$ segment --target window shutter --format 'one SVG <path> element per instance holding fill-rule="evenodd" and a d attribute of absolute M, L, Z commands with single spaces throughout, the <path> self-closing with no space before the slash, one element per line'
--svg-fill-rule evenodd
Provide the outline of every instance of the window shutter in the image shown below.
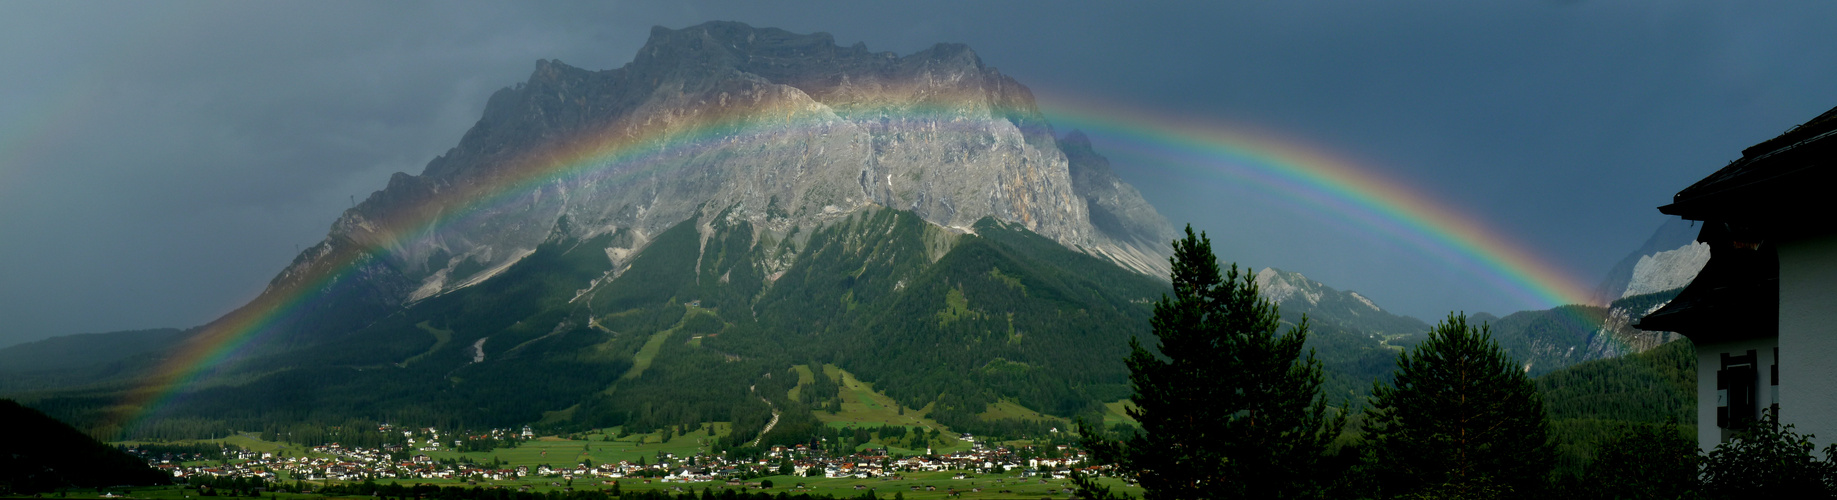
<path fill-rule="evenodd" d="M 1716 417 L 1715 426 L 1723 428 L 1727 428 L 1729 423 L 1728 421 L 1729 417 L 1728 370 L 1719 370 L 1715 371 L 1716 383 Z M 1726 361 L 1726 354 L 1724 358 Z"/>

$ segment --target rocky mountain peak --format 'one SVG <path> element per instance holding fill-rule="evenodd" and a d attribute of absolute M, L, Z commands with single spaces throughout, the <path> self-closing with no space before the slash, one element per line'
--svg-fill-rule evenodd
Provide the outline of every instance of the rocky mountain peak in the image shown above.
<path fill-rule="evenodd" d="M 1301 301 L 1310 305 L 1317 305 L 1330 288 L 1309 279 L 1297 272 L 1286 272 L 1279 269 L 1266 267 L 1255 274 L 1255 281 L 1261 295 L 1278 304 L 1294 301 Z"/>
<path fill-rule="evenodd" d="M 1300 273 L 1265 267 L 1254 275 L 1254 279 L 1261 295 L 1275 303 L 1287 321 L 1298 321 L 1304 315 L 1317 324 L 1342 327 L 1374 334 L 1415 334 L 1428 330 L 1428 325 L 1413 317 L 1395 315 L 1381 309 L 1375 302 L 1356 292 L 1338 290 L 1308 278 Z"/>
<path fill-rule="evenodd" d="M 1081 132 L 1057 139 L 1025 86 L 985 64 L 964 44 L 940 44 L 907 56 L 870 52 L 864 44 L 841 47 L 826 33 L 799 34 L 731 22 L 712 22 L 680 29 L 657 28 L 629 64 L 597 72 L 546 59 L 537 61 L 528 80 L 492 94 L 483 115 L 454 148 L 431 161 L 420 175 L 401 174 L 341 218 L 316 256 L 370 253 L 378 258 L 365 274 L 388 285 L 372 287 L 377 305 L 413 301 L 479 282 L 455 279 L 455 269 L 502 268 L 529 254 L 558 229 L 582 240 L 597 234 L 621 233 L 640 243 L 677 223 L 694 218 L 743 220 L 767 237 L 823 226 L 862 209 L 881 207 L 910 211 L 931 224 L 964 232 L 985 216 L 1016 225 L 1065 245 L 1149 275 L 1164 276 L 1173 229 L 1134 188 L 1118 178 Z M 301 275 L 324 259 L 304 254 L 283 276 Z M 634 247 L 607 255 L 630 255 L 642 249 Z"/>

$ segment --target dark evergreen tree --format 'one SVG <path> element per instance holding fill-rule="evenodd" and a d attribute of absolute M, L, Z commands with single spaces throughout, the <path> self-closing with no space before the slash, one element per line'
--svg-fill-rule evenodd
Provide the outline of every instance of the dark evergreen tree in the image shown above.
<path fill-rule="evenodd" d="M 1630 425 L 1619 434 L 1603 443 L 1580 484 L 1565 497 L 1575 498 L 1672 500 L 1682 498 L 1694 498 L 1699 488 L 1698 473 L 1701 460 L 1695 440 L 1674 423 L 1660 426 L 1648 425 Z"/>
<path fill-rule="evenodd" d="M 1318 467 L 1327 448 L 1344 427 L 1345 414 L 1330 418 L 1326 400 L 1320 396 L 1321 366 L 1311 351 L 1303 358 L 1300 353 L 1309 328 L 1306 320 L 1280 334 L 1276 306 L 1259 295 L 1253 276 L 1232 265 L 1222 276 L 1208 238 L 1187 226 L 1184 240 L 1175 241 L 1171 267 L 1172 297 L 1164 296 L 1155 306 L 1151 326 L 1160 343 L 1153 352 L 1132 337 L 1127 362 L 1134 395 L 1129 414 L 1142 424 L 1142 431 L 1122 441 L 1106 440 L 1094 426 L 1081 426 L 1086 445 L 1100 462 L 1114 464 L 1120 474 L 1138 480 L 1147 499 L 1280 498 L 1318 497 L 1329 478 Z M 1082 496 L 1101 497 L 1109 494 L 1090 477 L 1078 477 Z"/>
<path fill-rule="evenodd" d="M 1487 326 L 1470 327 L 1464 315 L 1452 315 L 1429 332 L 1428 339 L 1400 356 L 1392 385 L 1376 384 L 1366 422 L 1366 436 L 1372 452 L 1370 465 L 1384 496 L 1423 496 L 1441 498 L 1538 498 L 1546 490 L 1555 454 L 1548 438 L 1544 403 L 1525 370 L 1492 340 Z"/>

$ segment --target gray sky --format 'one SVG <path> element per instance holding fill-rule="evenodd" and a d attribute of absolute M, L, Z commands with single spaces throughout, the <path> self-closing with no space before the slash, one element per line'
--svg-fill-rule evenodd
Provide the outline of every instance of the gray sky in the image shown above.
<path fill-rule="evenodd" d="M 681 27 L 717 19 L 835 35 L 837 42 L 908 54 L 937 42 L 967 42 L 989 63 L 1038 91 L 1049 111 L 1057 95 L 1255 127 L 1346 157 L 1380 177 L 1399 180 L 1502 233 L 1591 284 L 1664 221 L 1653 207 L 1759 142 L 1837 104 L 1837 71 L 1826 26 L 1837 14 L 1831 2 L 1705 2 L 1658 0 L 1575 2 L 1209 2 L 1140 8 L 1125 2 L 936 2 L 500 3 L 4 2 L 0 13 L 0 346 L 61 334 L 201 324 L 251 298 L 303 247 L 318 241 L 350 200 L 381 188 L 392 171 L 418 172 L 477 119 L 490 92 L 526 79 L 539 57 L 597 70 L 628 63 L 653 26 Z M 1507 313 L 1530 305 L 1391 237 L 1354 227 L 1343 214 L 1296 209 L 1279 193 L 1253 193 L 1214 178 L 1187 177 L 1100 134 L 1094 141 L 1170 220 L 1209 231 L 1226 260 L 1298 271 L 1338 288 L 1358 290 L 1388 309 L 1433 320 L 1453 310 Z"/>

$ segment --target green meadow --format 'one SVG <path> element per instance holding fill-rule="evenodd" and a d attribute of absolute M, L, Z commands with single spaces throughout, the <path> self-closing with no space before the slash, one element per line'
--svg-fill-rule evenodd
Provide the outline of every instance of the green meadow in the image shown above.
<path fill-rule="evenodd" d="M 292 452 L 298 454 L 309 448 L 289 444 L 262 440 L 259 434 L 251 432 L 245 432 L 221 438 L 188 440 L 155 443 L 140 441 L 121 441 L 108 443 L 114 445 L 133 446 L 143 444 L 182 444 L 212 443 L 237 446 L 250 451 L 271 453 Z"/>
<path fill-rule="evenodd" d="M 1069 480 L 1024 478 L 1016 474 L 971 474 L 964 479 L 953 479 L 957 472 L 940 471 L 936 472 L 919 472 L 883 478 L 814 478 L 790 476 L 772 476 L 751 480 L 746 483 L 772 482 L 773 487 L 764 491 L 854 499 L 867 492 L 880 499 L 902 498 L 916 500 L 957 498 L 962 499 L 1016 499 L 1069 498 Z M 487 481 L 472 483 L 460 480 L 398 480 L 402 485 L 429 484 L 433 485 L 517 489 L 527 487 L 535 491 L 549 491 L 564 488 L 610 490 L 613 479 L 577 478 L 570 483 L 554 478 L 535 477 L 509 481 Z M 732 485 L 722 482 L 703 482 L 687 483 L 626 478 L 617 480 L 622 491 L 641 491 L 658 490 L 683 493 L 746 488 L 757 491 L 759 486 Z M 167 499 L 198 498 L 198 491 L 169 486 L 150 488 L 113 489 L 116 494 L 126 493 L 128 498 Z M 293 499 L 337 498 L 314 494 L 282 493 L 263 493 L 264 498 Z M 1119 492 L 1139 496 L 1139 488 L 1129 487 L 1114 479 L 1104 479 Z"/>
<path fill-rule="evenodd" d="M 816 417 L 827 424 L 838 427 L 852 426 L 856 427 L 889 425 L 922 427 L 930 429 L 943 429 L 941 425 L 925 417 L 929 409 L 907 409 L 902 413 L 898 404 L 889 397 L 875 390 L 872 384 L 860 381 L 852 374 L 833 365 L 824 365 L 824 371 L 833 379 L 840 380 L 840 389 L 842 400 L 840 411 L 834 414 L 823 411 L 815 412 Z"/>
<path fill-rule="evenodd" d="M 1129 416 L 1126 409 L 1129 407 L 1129 400 L 1125 399 L 1105 404 L 1106 411 L 1102 423 L 1106 427 L 1121 424 L 1140 427 L 1140 425 L 1134 418 Z"/>
<path fill-rule="evenodd" d="M 716 422 L 698 428 L 686 429 L 681 436 L 671 436 L 668 431 L 617 437 L 617 428 L 607 429 L 578 435 L 579 439 L 565 439 L 557 437 L 544 437 L 526 441 L 515 447 L 499 448 L 486 452 L 435 451 L 425 453 L 431 458 L 439 460 L 464 458 L 476 463 L 489 463 L 495 459 L 510 466 L 526 465 L 532 467 L 544 464 L 555 466 L 578 464 L 587 461 L 597 464 L 625 461 L 637 463 L 641 457 L 647 463 L 656 463 L 658 453 L 669 453 L 679 457 L 709 452 L 714 440 L 731 432 L 731 424 Z"/>
<path fill-rule="evenodd" d="M 447 345 L 451 340 L 453 332 L 449 329 L 442 329 L 433 327 L 429 321 L 423 321 L 415 325 L 415 326 L 435 337 L 436 342 L 424 352 L 413 356 L 398 364 L 398 366 L 407 366 L 427 357 L 437 352 Z"/>
<path fill-rule="evenodd" d="M 903 411 L 893 399 L 874 389 L 873 384 L 861 381 L 852 374 L 834 365 L 823 365 L 824 374 L 839 382 L 841 400 L 840 409 L 835 413 L 819 410 L 814 412 L 815 417 L 829 427 L 840 429 L 849 427 L 866 428 L 897 426 L 927 430 L 939 430 L 947 444 L 932 448 L 933 453 L 946 454 L 970 449 L 970 444 L 956 439 L 955 435 L 942 425 L 927 417 L 931 407 L 916 409 L 907 408 Z M 802 389 L 813 381 L 814 374 L 809 365 L 795 365 L 794 369 L 799 377 L 799 384 L 790 390 L 789 397 L 797 400 Z M 885 446 L 893 453 L 904 455 L 923 455 L 927 450 L 889 446 L 876 439 L 873 443 L 860 445 L 858 449 Z"/>

